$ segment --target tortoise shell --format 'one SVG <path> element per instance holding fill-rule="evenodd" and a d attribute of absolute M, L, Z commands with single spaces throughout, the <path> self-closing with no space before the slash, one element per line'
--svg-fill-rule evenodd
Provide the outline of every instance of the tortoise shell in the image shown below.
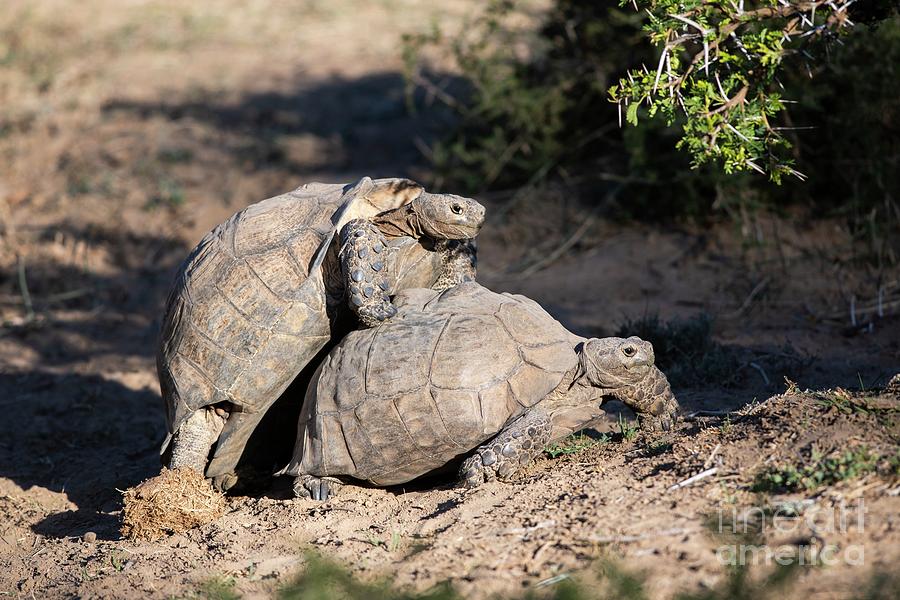
<path fill-rule="evenodd" d="M 375 328 L 350 332 L 321 364 L 309 388 L 301 415 L 294 458 L 283 473 L 322 476 L 347 476 L 381 485 L 404 483 L 442 466 L 494 436 L 510 422 L 549 394 L 578 363 L 575 347 L 579 340 L 532 300 L 521 296 L 495 293 L 471 281 L 442 292 L 422 289 L 403 290 L 394 299 L 399 315 Z"/>
<path fill-rule="evenodd" d="M 328 270 L 320 267 L 336 228 L 351 218 L 367 218 L 410 202 L 422 189 L 412 181 L 399 179 L 376 180 L 365 178 L 355 185 L 310 183 L 288 193 L 256 203 L 240 211 L 206 235 L 181 266 L 167 302 L 157 355 L 157 364 L 169 434 L 162 451 L 189 414 L 203 407 L 228 402 L 231 412 L 206 473 L 209 478 L 232 470 L 263 413 L 332 336 L 327 307 Z M 419 265 L 422 256 L 406 260 Z"/>

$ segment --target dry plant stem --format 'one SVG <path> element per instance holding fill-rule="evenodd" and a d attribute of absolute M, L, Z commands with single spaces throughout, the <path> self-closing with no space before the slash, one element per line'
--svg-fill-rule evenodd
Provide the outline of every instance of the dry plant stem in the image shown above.
<path fill-rule="evenodd" d="M 718 467 L 714 467 L 705 470 L 695 475 L 684 480 L 669 487 L 667 491 L 674 491 L 689 486 L 718 472 Z"/>
<path fill-rule="evenodd" d="M 28 288 L 26 272 L 25 261 L 21 255 L 17 255 L 17 261 L 18 281 L 23 303 L 25 310 L 25 323 L 30 322 L 34 319 L 35 315 L 29 290 Z"/>
<path fill-rule="evenodd" d="M 160 474 L 124 492 L 122 535 L 128 539 L 155 541 L 171 533 L 179 533 L 210 522 L 222 515 L 225 509 L 225 499 L 203 476 L 192 469 L 186 467 L 170 470 L 164 468 Z"/>

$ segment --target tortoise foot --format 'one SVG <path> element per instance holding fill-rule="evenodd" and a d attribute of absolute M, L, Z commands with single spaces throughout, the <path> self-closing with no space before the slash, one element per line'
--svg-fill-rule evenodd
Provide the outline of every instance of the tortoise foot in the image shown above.
<path fill-rule="evenodd" d="M 472 455 L 463 461 L 460 470 L 460 484 L 470 488 L 495 479 L 503 481 L 510 481 L 539 455 L 550 438 L 551 426 L 549 419 L 543 412 L 534 409 L 514 421 L 491 440 L 476 449 Z"/>
<path fill-rule="evenodd" d="M 468 488 L 474 488 L 486 482 L 496 478 L 495 472 L 490 468 L 484 465 L 483 458 L 480 453 L 476 453 L 464 460 L 460 468 L 459 476 L 461 486 Z"/>
<path fill-rule="evenodd" d="M 238 476 L 234 473 L 224 473 L 226 474 L 219 475 L 212 478 L 212 482 L 215 488 L 220 491 L 225 492 L 235 486 L 238 481 Z"/>
<path fill-rule="evenodd" d="M 343 486 L 343 484 L 335 479 L 331 478 L 321 478 L 309 475 L 301 475 L 294 480 L 293 487 L 293 492 L 296 498 L 305 498 L 320 501 L 325 501 L 336 495 Z"/>
<path fill-rule="evenodd" d="M 386 300 L 383 302 L 360 307 L 357 313 L 358 319 L 363 326 L 368 328 L 375 327 L 391 318 L 397 314 L 397 309 L 388 301 Z"/>

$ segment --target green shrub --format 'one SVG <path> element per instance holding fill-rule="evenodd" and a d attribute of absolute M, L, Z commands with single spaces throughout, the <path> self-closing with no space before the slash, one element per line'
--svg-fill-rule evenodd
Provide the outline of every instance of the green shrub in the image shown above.
<path fill-rule="evenodd" d="M 748 59 L 728 35 L 714 69 L 693 68 L 690 79 L 676 88 L 688 108 L 654 81 L 664 39 L 693 29 L 671 16 L 684 7 L 707 16 L 693 15 L 721 33 L 730 29 L 725 15 L 738 3 L 657 1 L 639 2 L 652 16 L 611 0 L 556 0 L 532 28 L 518 26 L 530 5 L 509 0 L 492 0 L 456 34 L 435 30 L 406 36 L 404 53 L 410 87 L 425 86 L 457 112 L 458 119 L 432 147 L 436 186 L 475 191 L 521 187 L 548 178 L 562 179 L 577 194 L 604 197 L 604 187 L 625 186 L 611 214 L 640 219 L 703 218 L 720 209 L 735 215 L 760 207 L 779 210 L 790 205 L 806 207 L 811 215 L 844 216 L 856 236 L 867 241 L 868 256 L 887 266 L 898 262 L 900 249 L 900 142 L 897 98 L 900 94 L 900 20 L 884 2 L 860 2 L 846 9 L 879 24 L 842 27 L 841 45 L 820 44 L 807 48 L 805 41 L 817 36 L 792 35 L 796 48 L 773 35 L 792 20 L 781 18 L 740 27 Z M 444 77 L 429 77 L 428 59 L 436 54 L 459 72 L 466 85 L 441 87 Z M 688 64 L 683 55 L 702 50 L 702 38 L 669 47 L 670 60 L 678 54 L 672 77 Z M 789 176 L 780 188 L 752 171 L 757 166 L 777 179 L 795 167 L 810 176 L 805 184 Z M 710 116 L 705 113 L 723 107 L 723 95 L 733 99 L 746 86 L 746 99 Z M 638 127 L 619 127 L 618 105 L 610 102 L 609 89 L 615 84 L 613 98 L 623 105 L 622 121 L 640 122 Z M 772 1 L 747 2 L 745 9 L 784 5 Z M 817 12 L 817 24 L 833 13 L 832 7 Z M 660 79 L 670 81 L 666 68 Z"/>
<path fill-rule="evenodd" d="M 661 321 L 657 315 L 649 315 L 636 319 L 629 319 L 615 332 L 616 336 L 623 337 L 636 336 L 648 341 L 653 345 L 656 364 L 666 375 L 672 385 L 678 387 L 687 387 L 711 384 L 723 385 L 734 382 L 740 364 L 732 351 L 714 341 L 712 337 L 712 320 L 705 313 L 686 319 L 676 319 L 666 322 Z"/>

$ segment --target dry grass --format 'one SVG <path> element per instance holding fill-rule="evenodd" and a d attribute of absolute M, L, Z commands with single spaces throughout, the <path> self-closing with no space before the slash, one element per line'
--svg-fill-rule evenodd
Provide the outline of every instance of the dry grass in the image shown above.
<path fill-rule="evenodd" d="M 173 470 L 163 469 L 160 475 L 147 480 L 125 492 L 122 533 L 127 539 L 155 541 L 171 533 L 179 533 L 211 522 L 223 514 L 225 509 L 225 498 L 199 473 L 189 468 L 182 467 Z"/>

